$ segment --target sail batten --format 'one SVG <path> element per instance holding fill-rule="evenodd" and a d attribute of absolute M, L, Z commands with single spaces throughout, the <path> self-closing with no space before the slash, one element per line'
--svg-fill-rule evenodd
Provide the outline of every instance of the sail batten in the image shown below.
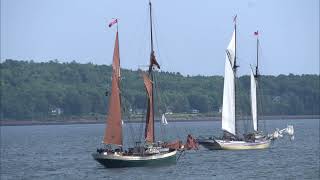
<path fill-rule="evenodd" d="M 252 68 L 251 71 L 251 77 L 250 75 L 251 79 L 251 109 L 253 124 L 254 131 L 258 131 L 257 120 L 257 95 L 256 97 L 257 93 L 257 81 L 255 77 Z"/>
<path fill-rule="evenodd" d="M 227 49 L 225 61 L 225 66 L 224 85 L 223 96 L 222 117 L 222 129 L 234 135 L 236 135 L 235 124 L 235 76 L 234 72 L 235 58 L 235 31 L 234 31 L 230 42 Z"/>
<path fill-rule="evenodd" d="M 112 76 L 112 80 L 111 95 L 109 101 L 109 107 L 107 119 L 107 123 L 103 142 L 106 144 L 111 144 L 122 145 L 122 126 L 121 113 L 120 92 L 120 61 L 119 46 L 118 33 L 117 31 L 116 36 L 113 58 L 112 69 L 113 69 Z"/>

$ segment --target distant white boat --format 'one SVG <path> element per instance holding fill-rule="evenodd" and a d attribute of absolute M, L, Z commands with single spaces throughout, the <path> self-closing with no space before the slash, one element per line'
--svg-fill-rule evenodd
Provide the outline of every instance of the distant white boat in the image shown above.
<path fill-rule="evenodd" d="M 164 114 L 163 114 L 161 119 L 161 123 L 164 125 L 167 125 L 168 123 L 166 118 Z"/>

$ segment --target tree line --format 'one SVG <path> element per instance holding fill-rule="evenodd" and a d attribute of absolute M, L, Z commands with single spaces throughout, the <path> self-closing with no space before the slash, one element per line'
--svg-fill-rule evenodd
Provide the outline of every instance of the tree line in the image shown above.
<path fill-rule="evenodd" d="M 81 64 L 74 61 L 69 63 L 61 63 L 56 60 L 47 62 L 42 62 L 38 63 L 31 61 L 6 60 L 0 64 L 1 72 L 1 120 L 14 120 L 43 119 L 57 115 L 57 109 L 61 111 L 61 116 L 80 116 L 96 114 L 106 114 L 108 106 L 108 97 L 105 93 L 111 90 L 111 66 L 105 65 L 96 65 L 91 63 Z M 196 110 L 202 113 L 206 113 L 218 115 L 222 105 L 223 76 L 184 76 L 179 73 L 167 72 L 157 72 L 155 80 L 156 84 L 155 89 L 156 91 L 155 98 L 157 102 L 157 109 L 163 112 L 171 111 L 174 113 L 184 113 Z M 319 75 L 290 75 L 266 76 L 260 76 L 258 96 L 260 113 L 264 115 L 311 115 L 320 114 L 319 106 L 320 102 L 320 88 Z M 140 70 L 136 71 L 126 69 L 122 69 L 121 74 L 121 92 L 123 109 L 124 113 L 138 113 L 145 109 L 146 105 L 146 95 L 144 89 Z M 242 76 L 238 78 L 237 109 L 237 113 L 246 115 L 250 114 L 250 76 Z"/>

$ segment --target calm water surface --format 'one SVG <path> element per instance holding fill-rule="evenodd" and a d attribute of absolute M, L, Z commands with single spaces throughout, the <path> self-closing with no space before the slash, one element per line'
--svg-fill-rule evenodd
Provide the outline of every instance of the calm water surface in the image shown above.
<path fill-rule="evenodd" d="M 255 179 L 319 179 L 319 120 L 271 120 L 266 122 L 266 127 L 269 132 L 276 128 L 285 128 L 287 124 L 293 124 L 295 129 L 295 140 L 291 141 L 286 138 L 279 140 L 272 144 L 271 148 L 264 150 L 238 151 L 209 151 L 202 148 L 197 151 L 188 152 L 181 157 L 176 165 L 164 167 L 145 167 L 114 169 L 106 169 L 94 161 L 91 155 L 99 145 L 102 139 L 104 128 L 104 124 L 78 125 L 50 125 L 28 126 L 13 126 L 1 127 L 1 180 L 11 179 L 15 180 L 24 179 L 39 179 L 43 180 L 60 179 L 176 179 Z M 204 135 L 220 135 L 221 122 L 186 122 L 172 123 L 168 122 L 167 129 L 157 132 L 158 136 L 165 133 L 167 138 L 179 137 L 184 140 L 187 134 L 192 132 L 195 136 Z M 141 124 L 124 124 L 125 143 L 129 144 L 137 139 L 137 132 L 142 128 Z"/>

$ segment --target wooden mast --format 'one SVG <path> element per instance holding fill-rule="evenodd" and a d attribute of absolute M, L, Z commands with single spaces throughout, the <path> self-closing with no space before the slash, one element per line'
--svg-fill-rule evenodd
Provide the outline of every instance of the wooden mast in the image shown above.
<path fill-rule="evenodd" d="M 144 75 L 144 82 L 146 89 L 148 97 L 148 103 L 146 120 L 145 133 L 145 138 L 147 143 L 153 143 L 155 142 L 154 123 L 154 95 L 153 97 L 154 91 L 154 83 L 153 85 L 154 78 L 153 69 L 153 65 L 157 65 L 158 68 L 160 68 L 159 64 L 157 62 L 154 53 L 153 46 L 153 42 L 152 23 L 152 6 L 151 1 L 149 1 L 150 15 L 150 29 L 151 49 L 150 57 L 149 72 L 149 77 L 146 77 L 146 75 Z"/>
<path fill-rule="evenodd" d="M 150 32 L 151 46 L 151 53 L 153 53 L 154 52 L 153 47 L 153 38 L 152 23 L 152 7 L 151 0 L 149 0 L 149 8 L 150 12 L 149 10 L 150 14 L 150 30 L 151 34 Z"/>
<path fill-rule="evenodd" d="M 152 9 L 151 0 L 149 1 L 150 9 L 150 31 L 151 47 L 151 53 L 154 57 L 153 42 L 152 27 L 152 11 L 151 13 Z M 152 109 L 152 117 L 153 115 L 152 120 L 153 118 L 152 125 L 152 132 L 153 142 L 155 141 L 154 132 L 154 100 L 153 96 L 152 97 L 152 105 L 151 103 Z M 154 89 L 153 86 L 154 88 L 153 79 L 153 74 L 151 70 L 151 74 L 152 88 L 152 95 L 153 95 Z"/>
<path fill-rule="evenodd" d="M 150 12 L 150 34 L 151 38 L 150 36 L 151 40 L 151 55 L 154 56 L 153 41 L 152 25 L 152 7 L 151 0 L 149 0 Z M 154 96 L 152 96 L 152 102 L 151 106 L 153 107 L 152 110 L 153 111 L 152 114 L 153 118 L 152 116 L 153 121 L 152 123 L 153 129 L 152 127 L 153 131 L 153 142 L 155 142 L 154 129 Z M 151 70 L 151 81 L 154 82 L 153 74 Z M 154 91 L 154 85 L 152 82 L 152 94 L 155 94 L 153 93 Z"/>

